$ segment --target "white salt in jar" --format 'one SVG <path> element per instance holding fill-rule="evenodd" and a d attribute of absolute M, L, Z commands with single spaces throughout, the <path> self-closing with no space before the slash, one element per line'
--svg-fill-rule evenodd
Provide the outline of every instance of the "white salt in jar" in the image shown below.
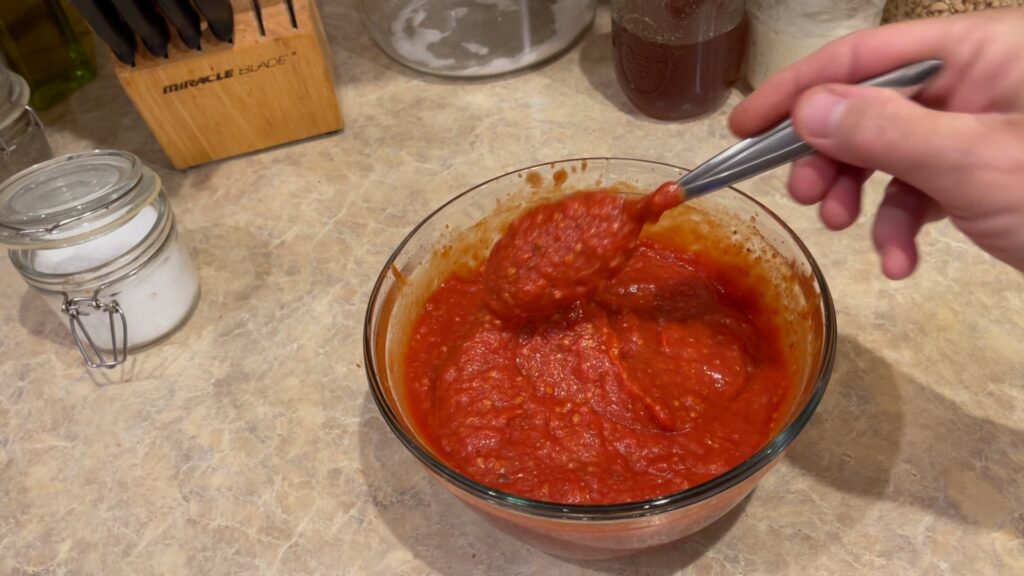
<path fill-rule="evenodd" d="M 186 249 L 178 242 L 174 217 L 158 176 L 131 153 L 116 151 L 97 151 L 55 158 L 19 173 L 0 185 L 0 243 L 8 247 L 12 263 L 31 288 L 38 291 L 56 313 L 68 322 L 73 337 L 87 363 L 93 367 L 112 367 L 124 362 L 128 350 L 148 345 L 170 334 L 186 320 L 198 301 L 199 289 L 198 276 Z"/>

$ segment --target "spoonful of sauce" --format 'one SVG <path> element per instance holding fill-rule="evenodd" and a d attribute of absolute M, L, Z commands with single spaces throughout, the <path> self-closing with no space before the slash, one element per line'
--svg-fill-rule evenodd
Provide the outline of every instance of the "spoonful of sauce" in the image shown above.
<path fill-rule="evenodd" d="M 675 182 L 666 182 L 648 196 L 630 198 L 605 189 L 582 192 L 531 209 L 514 221 L 492 249 L 484 268 L 484 281 L 488 306 L 500 317 L 508 320 L 542 318 L 593 294 L 622 268 L 636 247 L 643 227 L 658 220 L 664 212 L 688 200 L 731 185 L 792 161 L 814 151 L 796 134 L 791 120 L 787 119 L 764 133 L 741 141 L 721 152 Z M 943 67 L 941 61 L 929 60 L 910 65 L 866 81 L 862 85 L 880 87 L 917 89 Z"/>
<path fill-rule="evenodd" d="M 682 190 L 673 182 L 667 182 L 650 195 L 638 198 L 629 198 L 609 190 L 588 191 L 535 207 L 514 221 L 492 249 L 484 269 L 484 279 L 489 307 L 499 316 L 505 319 L 543 317 L 592 294 L 623 267 L 636 246 L 645 223 L 657 221 L 665 211 L 683 202 Z"/>

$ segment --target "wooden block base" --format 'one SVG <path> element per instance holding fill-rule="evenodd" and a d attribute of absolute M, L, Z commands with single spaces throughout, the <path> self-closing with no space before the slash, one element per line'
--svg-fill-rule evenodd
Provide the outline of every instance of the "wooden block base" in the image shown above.
<path fill-rule="evenodd" d="M 235 31 L 233 44 L 218 42 L 207 29 L 203 32 L 201 52 L 189 50 L 174 36 L 167 59 L 153 57 L 140 48 L 135 67 L 116 62 L 117 76 L 175 167 L 184 168 L 338 130 L 344 126 L 334 89 L 330 55 L 314 0 L 294 0 L 295 26 L 286 3 L 281 0 L 262 0 L 261 20 L 252 11 L 250 2 L 235 2 Z"/>

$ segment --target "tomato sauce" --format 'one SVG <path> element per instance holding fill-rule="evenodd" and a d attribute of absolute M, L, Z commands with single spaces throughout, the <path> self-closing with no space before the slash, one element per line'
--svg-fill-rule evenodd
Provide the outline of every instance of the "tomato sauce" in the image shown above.
<path fill-rule="evenodd" d="M 636 244 L 645 223 L 657 221 L 663 212 L 683 202 L 682 189 L 669 181 L 644 198 L 630 199 L 609 190 L 598 190 L 574 195 L 557 202 L 540 205 L 516 220 L 491 251 L 484 272 L 489 307 L 504 319 L 542 317 L 592 294 L 615 272 L 623 266 Z"/>
<path fill-rule="evenodd" d="M 492 259 L 476 271 L 451 276 L 429 297 L 413 327 L 406 357 L 407 402 L 415 425 L 437 455 L 455 470 L 482 484 L 523 497 L 568 504 L 605 504 L 642 500 L 673 493 L 720 475 L 752 455 L 772 437 L 791 392 L 774 309 L 736 266 L 686 252 L 656 239 L 633 240 L 617 265 L 589 278 L 593 285 L 561 300 L 562 306 L 545 315 L 504 316 L 493 309 L 494 293 L 488 281 Z M 608 202 L 604 195 L 579 195 L 583 204 Z M 541 295 L 559 281 L 553 275 Z"/>

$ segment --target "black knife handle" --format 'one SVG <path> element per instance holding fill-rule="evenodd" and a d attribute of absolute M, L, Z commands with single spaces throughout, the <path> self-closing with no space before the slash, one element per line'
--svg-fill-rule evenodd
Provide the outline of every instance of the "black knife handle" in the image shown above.
<path fill-rule="evenodd" d="M 133 31 L 141 38 L 143 43 L 151 54 L 158 57 L 166 57 L 169 34 L 166 23 L 148 0 L 112 0 L 119 13 Z"/>
<path fill-rule="evenodd" d="M 211 30 L 215 37 L 224 42 L 233 42 L 233 12 L 229 0 L 194 0 L 196 7 L 208 23 Z"/>
<path fill-rule="evenodd" d="M 109 46 L 116 57 L 125 64 L 134 66 L 137 43 L 134 34 L 118 13 L 109 0 L 71 0 L 83 17 L 98 36 Z"/>
<path fill-rule="evenodd" d="M 194 50 L 201 49 L 200 40 L 201 36 L 199 15 L 187 0 L 154 0 L 167 20 L 177 31 L 180 38 L 185 45 Z"/>

